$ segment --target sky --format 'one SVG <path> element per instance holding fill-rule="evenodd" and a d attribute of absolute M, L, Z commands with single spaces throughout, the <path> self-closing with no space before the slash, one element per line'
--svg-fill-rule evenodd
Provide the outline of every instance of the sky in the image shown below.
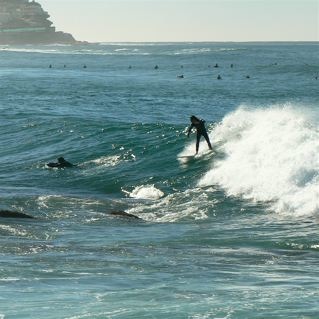
<path fill-rule="evenodd" d="M 206 41 L 233 41 L 237 42 L 252 41 L 319 41 L 319 0 L 37 0 L 51 16 L 51 20 L 59 31 L 70 32 L 77 40 L 93 42 L 166 42 L 185 41 L 189 42 Z"/>

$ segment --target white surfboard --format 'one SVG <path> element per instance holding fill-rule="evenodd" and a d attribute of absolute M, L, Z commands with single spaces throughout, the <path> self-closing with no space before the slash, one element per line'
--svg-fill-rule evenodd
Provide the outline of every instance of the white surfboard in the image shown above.
<path fill-rule="evenodd" d="M 189 154 L 180 154 L 177 158 L 180 163 L 185 164 L 192 161 L 210 156 L 215 153 L 211 150 L 207 150 L 202 152 L 201 152 L 198 154 L 191 155 Z"/>

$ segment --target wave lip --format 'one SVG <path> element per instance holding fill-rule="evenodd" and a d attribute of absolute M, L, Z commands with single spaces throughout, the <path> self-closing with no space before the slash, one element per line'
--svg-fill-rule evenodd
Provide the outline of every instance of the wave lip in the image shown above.
<path fill-rule="evenodd" d="M 282 107 L 276 106 L 266 109 L 253 110 L 243 107 L 225 117 L 223 121 L 214 129 L 214 139 L 222 144 L 221 149 L 226 156 L 214 163 L 214 165 L 199 182 L 199 186 L 205 186 L 217 184 L 224 188 L 229 196 L 238 196 L 258 202 L 269 202 L 272 210 L 277 212 L 298 215 L 310 215 L 318 213 L 319 207 L 319 134 L 318 124 L 315 118 L 311 118 L 304 109 L 298 109 L 294 106 L 289 105 Z"/>

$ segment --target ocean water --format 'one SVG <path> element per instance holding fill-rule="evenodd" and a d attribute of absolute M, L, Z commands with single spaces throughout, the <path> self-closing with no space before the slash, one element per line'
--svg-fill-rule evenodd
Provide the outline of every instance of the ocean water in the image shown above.
<path fill-rule="evenodd" d="M 33 215 L 35 219 L 0 218 L 0 319 L 55 318 L 75 319 L 88 318 L 182 318 L 204 319 L 291 318 L 319 318 L 319 79 L 319 48 L 317 43 L 115 43 L 73 46 L 1 47 L 0 54 L 0 196 L 0 210 L 11 210 Z M 187 139 L 186 132 L 192 113 L 205 120 L 214 151 L 208 153 L 206 142 L 201 143 L 199 156 L 191 157 L 195 152 L 195 133 Z M 50 169 L 45 165 L 61 156 L 78 166 L 66 169 Z M 124 211 L 140 218 L 136 219 L 112 215 L 113 211 Z"/>

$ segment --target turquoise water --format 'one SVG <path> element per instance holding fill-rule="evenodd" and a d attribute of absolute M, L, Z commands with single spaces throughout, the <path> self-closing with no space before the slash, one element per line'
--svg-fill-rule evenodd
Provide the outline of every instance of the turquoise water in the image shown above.
<path fill-rule="evenodd" d="M 0 318 L 197 318 L 319 318 L 319 239 L 318 230 L 319 196 L 319 79 L 318 45 L 314 43 L 220 43 L 134 44 L 123 43 L 80 46 L 2 47 L 0 54 L 0 145 L 1 209 L 24 212 L 37 218 L 33 219 L 0 219 Z M 205 119 L 213 147 L 213 153 L 207 153 L 207 145 L 202 141 L 198 158 L 188 158 L 195 153 L 195 133 L 187 140 L 186 132 L 191 114 Z M 45 164 L 56 160 L 60 155 L 78 166 L 68 169 L 48 169 Z M 112 211 L 123 210 L 141 219 L 132 219 L 111 215 Z"/>

